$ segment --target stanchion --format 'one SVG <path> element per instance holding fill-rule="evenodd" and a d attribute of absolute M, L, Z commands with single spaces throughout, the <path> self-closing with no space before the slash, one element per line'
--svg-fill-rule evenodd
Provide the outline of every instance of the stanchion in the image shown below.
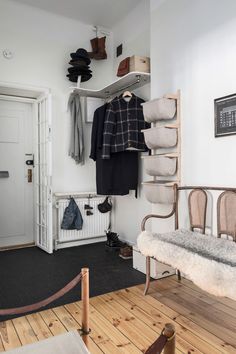
<path fill-rule="evenodd" d="M 87 268 L 83 268 L 81 269 L 82 277 L 81 291 L 82 307 L 82 334 L 85 335 L 89 334 L 90 331 L 89 326 L 89 269 Z"/>
<path fill-rule="evenodd" d="M 163 335 L 164 335 L 168 338 L 164 348 L 164 354 L 175 354 L 175 328 L 173 324 L 167 323 L 165 326 L 163 333 Z"/>

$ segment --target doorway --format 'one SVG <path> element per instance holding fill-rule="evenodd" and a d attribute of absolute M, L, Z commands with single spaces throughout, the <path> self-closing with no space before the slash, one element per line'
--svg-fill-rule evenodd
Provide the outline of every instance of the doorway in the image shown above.
<path fill-rule="evenodd" d="M 24 247 L 30 244 L 34 244 L 49 253 L 53 253 L 52 216 L 52 192 L 51 181 L 52 177 L 51 140 L 51 97 L 48 90 L 33 89 L 24 87 L 6 85 L 2 86 L 0 82 L 0 193 L 1 197 L 0 212 L 0 248 L 13 247 L 19 246 Z"/>
<path fill-rule="evenodd" d="M 34 190 L 33 185 L 34 180 L 33 171 L 33 132 L 32 109 L 32 104 L 28 103 L 0 99 L 0 193 L 1 197 L 0 212 L 0 247 L 6 247 L 34 243 L 33 204 Z"/>

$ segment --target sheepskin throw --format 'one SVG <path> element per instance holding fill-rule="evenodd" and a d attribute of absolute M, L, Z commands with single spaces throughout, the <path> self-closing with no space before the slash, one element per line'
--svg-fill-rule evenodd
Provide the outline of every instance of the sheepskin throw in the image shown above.
<path fill-rule="evenodd" d="M 140 252 L 146 256 L 154 257 L 159 261 L 168 264 L 182 272 L 199 287 L 212 294 L 218 296 L 226 296 L 236 301 L 236 243 L 228 240 L 215 238 L 215 237 L 181 229 L 173 232 L 161 234 L 156 234 L 146 231 L 142 232 L 138 237 L 137 243 Z"/>

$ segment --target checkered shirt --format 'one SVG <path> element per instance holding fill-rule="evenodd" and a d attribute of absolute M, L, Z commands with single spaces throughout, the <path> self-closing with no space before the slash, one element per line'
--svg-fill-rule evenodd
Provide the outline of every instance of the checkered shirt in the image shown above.
<path fill-rule="evenodd" d="M 143 110 L 141 104 L 145 101 L 140 98 L 134 95 L 133 95 L 129 102 L 126 102 L 122 96 L 118 97 L 111 101 L 107 108 L 103 134 L 103 142 L 102 159 L 109 159 L 112 152 L 113 153 L 120 152 L 125 150 L 131 148 L 137 149 L 141 151 L 147 151 L 148 149 L 145 143 L 143 133 L 140 131 L 143 129 L 149 128 L 151 124 L 149 124 L 144 121 Z"/>

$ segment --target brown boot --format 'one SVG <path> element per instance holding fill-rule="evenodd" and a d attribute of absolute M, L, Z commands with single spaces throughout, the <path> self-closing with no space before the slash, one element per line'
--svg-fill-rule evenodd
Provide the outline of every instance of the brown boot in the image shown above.
<path fill-rule="evenodd" d="M 106 37 L 100 37 L 102 38 L 98 38 L 98 52 L 94 55 L 94 59 L 99 60 L 107 59 L 107 55 L 105 45 Z"/>
<path fill-rule="evenodd" d="M 92 48 L 92 52 L 90 52 L 88 53 L 89 57 L 89 58 L 93 59 L 94 57 L 98 52 L 98 37 L 96 37 L 90 40 Z"/>

